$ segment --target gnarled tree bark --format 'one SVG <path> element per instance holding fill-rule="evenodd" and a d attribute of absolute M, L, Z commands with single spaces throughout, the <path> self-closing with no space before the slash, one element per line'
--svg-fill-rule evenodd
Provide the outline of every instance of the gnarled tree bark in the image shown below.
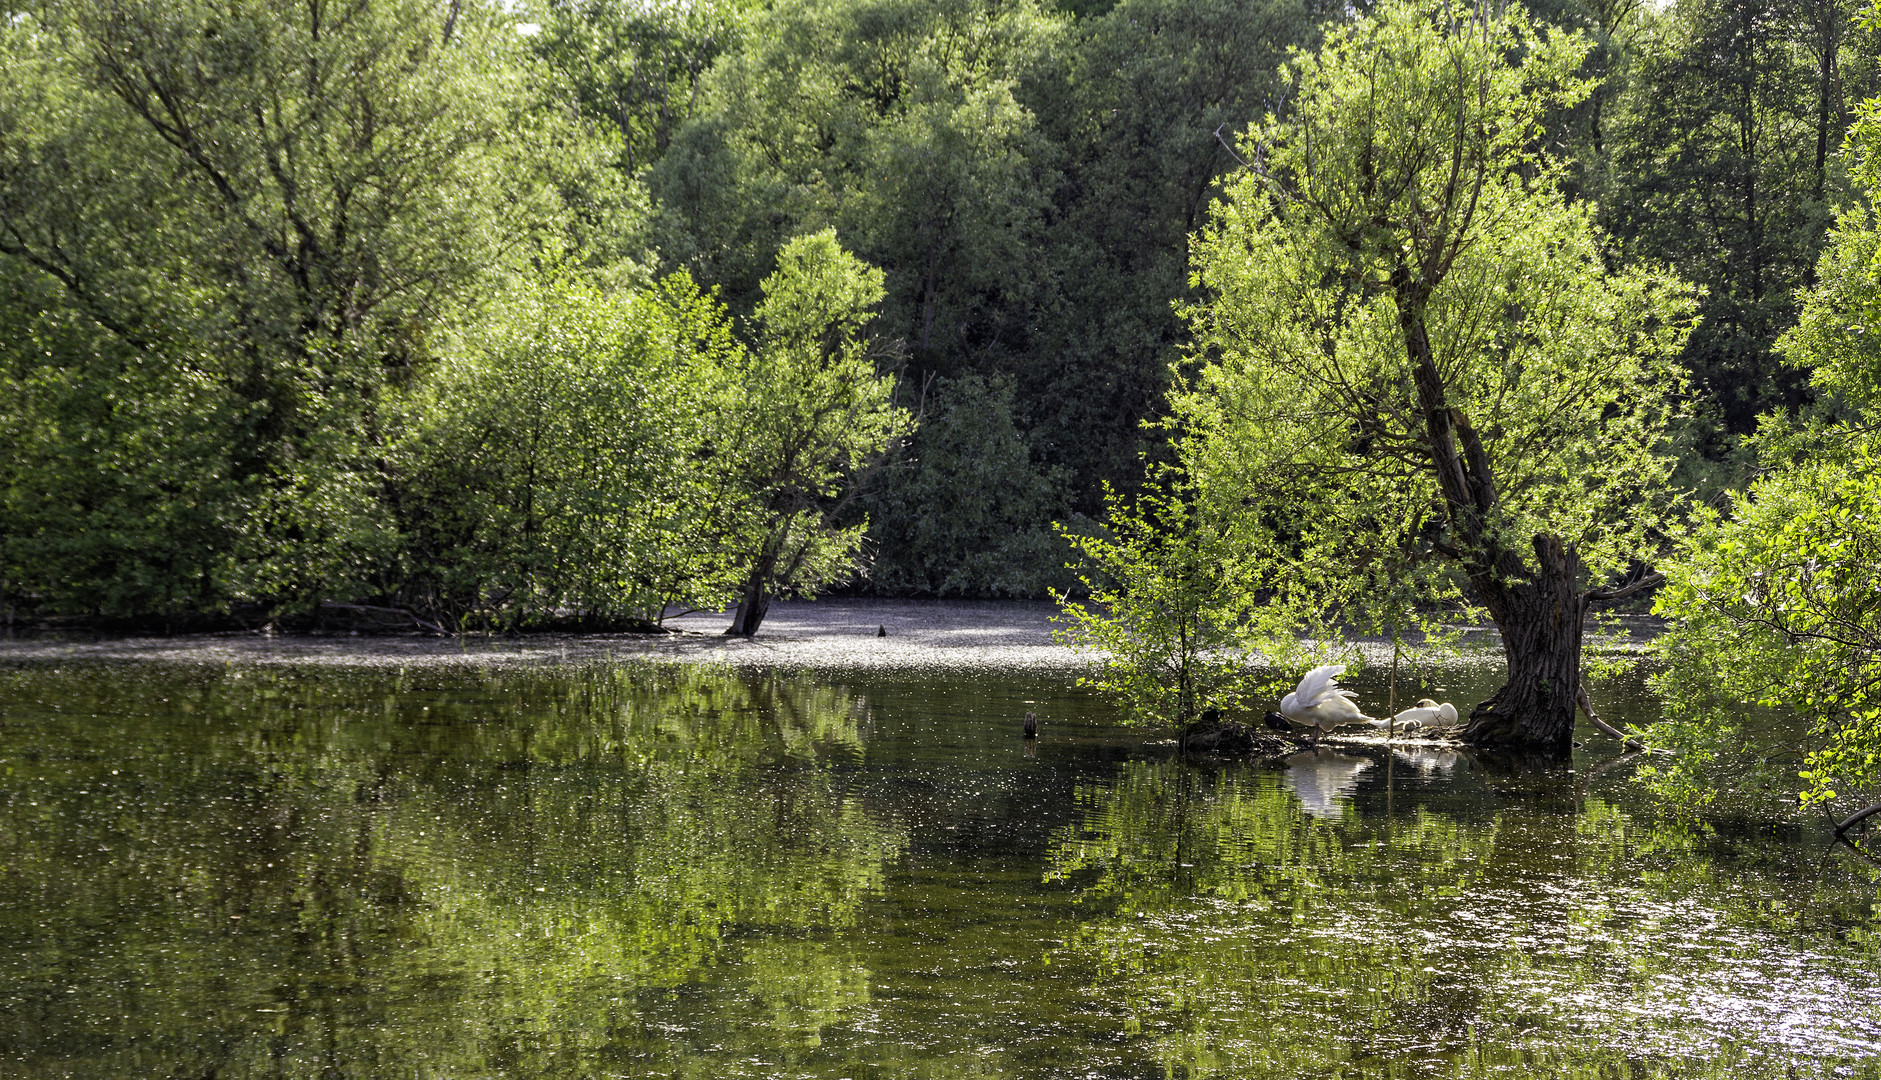
<path fill-rule="evenodd" d="M 1473 580 L 1478 594 L 1501 632 L 1507 668 L 1507 681 L 1490 699 L 1476 705 L 1462 735 L 1463 741 L 1477 745 L 1527 748 L 1563 755 L 1571 751 L 1576 703 L 1580 690 L 1580 662 L 1587 597 L 1578 587 L 1579 559 L 1574 547 L 1547 533 L 1533 537 L 1537 568 L 1524 580 Z"/>
<path fill-rule="evenodd" d="M 1414 284 L 1415 274 L 1403 273 L 1397 287 L 1400 326 L 1424 418 L 1431 463 L 1443 495 L 1450 554 L 1461 562 L 1475 595 L 1487 609 L 1501 634 L 1508 674 L 1504 686 L 1472 711 L 1461 738 L 1474 745 L 1565 755 L 1571 752 L 1576 703 L 1581 692 L 1580 667 L 1585 615 L 1592 605 L 1618 599 L 1652 583 L 1648 578 L 1622 589 L 1581 589 L 1579 556 L 1574 546 L 1545 531 L 1532 536 L 1533 564 L 1513 549 L 1492 522 L 1500 499 L 1489 455 L 1464 412 L 1450 404 L 1430 346 L 1425 317 L 1428 290 Z"/>

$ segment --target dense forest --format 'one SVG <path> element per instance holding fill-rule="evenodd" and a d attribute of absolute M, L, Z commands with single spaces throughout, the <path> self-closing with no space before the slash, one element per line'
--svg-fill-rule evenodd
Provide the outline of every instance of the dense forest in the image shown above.
<path fill-rule="evenodd" d="M 1036 596 L 1075 584 L 1063 535 L 1104 536 L 1148 478 L 1235 432 L 1196 420 L 1198 381 L 1232 344 L 1218 332 L 1234 284 L 1212 274 L 1263 132 L 1302 124 L 1302 58 L 1371 10 L 1306 0 L 836 0 L 470 3 L 49 0 L 11 6 L 0 38 L 0 494 L 0 592 L 9 622 L 75 616 L 183 626 L 309 620 L 341 606 L 396 609 L 442 627 L 621 626 L 657 620 L 668 607 L 740 604 L 738 628 L 755 630 L 771 595 L 837 587 L 913 596 Z M 1586 274 L 1559 282 L 1660 281 L 1646 324 L 1671 365 L 1653 446 L 1668 485 L 1718 507 L 1759 468 L 1761 417 L 1829 416 L 1852 406 L 1780 351 L 1818 289 L 1839 212 L 1857 229 L 1868 197 L 1850 135 L 1881 86 L 1877 26 L 1848 0 L 1548 0 L 1503 47 L 1553 56 L 1577 91 L 1541 97 L 1515 170 L 1546 176 L 1548 220 L 1580 222 L 1532 265 L 1565 251 Z M 1681 529 L 1665 522 L 1600 556 L 1617 573 Z"/>

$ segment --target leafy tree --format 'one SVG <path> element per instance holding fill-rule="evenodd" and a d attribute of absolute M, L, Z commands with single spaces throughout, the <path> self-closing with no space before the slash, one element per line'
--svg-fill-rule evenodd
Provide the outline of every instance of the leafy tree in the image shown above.
<path fill-rule="evenodd" d="M 1053 638 L 1095 657 L 1095 673 L 1079 680 L 1124 704 L 1134 721 L 1183 725 L 1208 708 L 1235 707 L 1253 688 L 1247 644 L 1249 622 L 1257 618 L 1277 619 L 1283 606 L 1258 600 L 1246 576 L 1247 560 L 1232 529 L 1178 480 L 1150 484 L 1131 501 L 1111 492 L 1105 531 L 1083 534 L 1062 529 L 1081 557 L 1078 576 L 1089 600 L 1073 600 L 1059 593 L 1064 626 Z"/>
<path fill-rule="evenodd" d="M 547 211 L 536 173 L 502 167 L 515 132 L 533 127 L 508 16 L 484 4 L 442 6 L 410 0 L 350 6 L 180 3 L 157 6 L 54 0 L 17 10 L 0 30 L 9 93 L 0 105 L 0 261 L 10 282 L 8 319 L 29 335 L 8 340 L 7 416 L 41 434 L 4 527 L 7 547 L 22 552 L 13 584 L 56 610 L 213 610 L 242 599 L 271 604 L 369 591 L 391 548 L 376 466 L 382 392 L 420 367 L 439 322 Z"/>
<path fill-rule="evenodd" d="M 407 574 L 398 591 L 411 604 L 448 620 L 537 625 L 571 618 L 583 624 L 658 623 L 669 605 L 717 607 L 732 590 L 717 513 L 721 497 L 704 462 L 715 440 L 714 420 L 728 409 L 729 378 L 744 355 L 722 310 L 680 273 L 653 291 L 610 292 L 569 276 L 520 286 L 450 349 L 409 400 L 392 455 Z"/>
<path fill-rule="evenodd" d="M 907 460 L 886 469 L 861 504 L 868 512 L 879 553 L 870 567 L 869 585 L 880 591 L 903 594 L 1040 596 L 1050 588 L 1071 586 L 1062 569 L 1064 547 L 1051 525 L 1068 518 L 1065 493 L 1069 478 L 1062 469 L 1042 473 L 1032 462 L 1028 444 L 1013 422 L 1014 386 L 1011 378 L 984 378 L 972 373 L 937 381 L 920 407 L 920 426 L 910 443 Z"/>
<path fill-rule="evenodd" d="M 1683 359 L 1699 391 L 1702 424 L 1697 449 L 1713 460 L 1725 457 L 1736 439 L 1753 431 L 1761 413 L 1802 406 L 1810 393 L 1806 378 L 1779 360 L 1775 341 L 1796 320 L 1802 291 L 1809 286 L 1841 182 L 1833 153 L 1849 127 L 1849 104 L 1874 91 L 1872 48 L 1862 48 L 1855 6 L 1840 0 L 1697 0 L 1671 6 L 1650 19 L 1630 68 L 1628 88 L 1612 109 L 1601 216 L 1628 258 L 1668 262 L 1705 290 Z"/>
<path fill-rule="evenodd" d="M 833 226 L 858 255 L 885 272 L 878 332 L 907 344 L 909 374 L 915 386 L 970 375 L 995 380 L 1016 375 L 1012 412 L 1023 438 L 1043 411 L 1075 407 L 1069 398 L 1042 399 L 1043 385 L 1025 373 L 1038 354 L 1033 330 L 1051 304 L 1057 278 L 1044 229 L 1059 156 L 1030 105 L 1032 87 L 1058 67 L 1066 20 L 1037 2 L 993 3 L 982 0 L 789 0 L 752 17 L 742 37 L 703 81 L 699 111 L 648 176 L 658 203 L 663 255 L 721 290 L 734 311 L 751 311 L 777 250 L 793 235 Z M 962 472 L 930 468 L 919 478 L 924 505 L 885 495 L 871 510 L 873 545 L 882 553 L 883 587 L 1002 593 L 1027 580 L 1035 593 L 1062 561 L 1048 543 L 1033 545 L 1022 568 L 953 546 L 975 569 L 905 546 L 950 510 L 983 504 L 988 488 Z M 940 408 L 932 417 L 938 444 L 954 445 L 983 437 L 967 414 Z M 1051 484 L 1044 467 L 1033 467 L 1020 490 Z M 957 434 L 940 432 L 957 419 L 971 422 Z"/>
<path fill-rule="evenodd" d="M 1566 753 L 1572 734 L 1584 613 L 1631 590 L 1588 585 L 1624 571 L 1655 550 L 1669 462 L 1663 453 L 1688 302 L 1678 283 L 1651 271 L 1608 272 L 1587 209 L 1568 205 L 1556 185 L 1560 167 L 1535 145 L 1540 121 L 1550 108 L 1584 95 L 1582 38 L 1535 31 L 1519 9 L 1453 23 L 1443 8 L 1399 1 L 1331 34 L 1324 50 L 1289 67 L 1296 103 L 1289 118 L 1261 123 L 1241 143 L 1250 166 L 1195 246 L 1196 279 L 1212 296 L 1191 313 L 1208 362 L 1171 403 L 1185 431 L 1178 448 L 1201 493 L 1247 529 L 1246 549 L 1262 561 L 1249 586 L 1297 589 L 1319 597 L 1320 611 L 1368 612 L 1365 568 L 1437 561 L 1451 569 L 1429 580 L 1439 594 L 1459 577 L 1501 630 L 1509 680 L 1471 715 L 1466 739 Z M 1404 594 L 1392 588 L 1381 601 L 1400 611 Z"/>
<path fill-rule="evenodd" d="M 1667 700 L 1667 718 L 1654 733 L 1681 751 L 1673 761 L 1656 763 L 1644 775 L 1664 792 L 1691 804 L 1707 802 L 1715 791 L 1710 774 L 1721 767 L 1742 773 L 1746 763 L 1794 765 L 1799 754 L 1804 805 L 1872 801 L 1881 791 L 1881 464 L 1874 418 L 1881 414 L 1881 234 L 1870 202 L 1845 209 L 1819 269 L 1820 284 L 1805 296 L 1801 323 L 1782 340 L 1789 361 L 1809 372 L 1826 409 L 1809 424 L 1773 421 L 1755 442 L 1765 472 L 1731 502 L 1729 516 L 1706 510 L 1673 567 L 1656 609 L 1675 620 L 1659 647 L 1668 664 L 1657 685 Z M 1870 198 L 1881 189 L 1881 104 L 1869 104 L 1855 134 L 1858 182 Z M 1799 744 L 1783 727 L 1748 721 L 1742 707 L 1749 703 L 1783 709 L 1807 724 Z"/>
<path fill-rule="evenodd" d="M 702 81 L 718 57 L 738 43 L 747 4 L 734 0 L 703 2 L 620 3 L 615 0 L 542 0 L 520 7 L 525 17 L 537 20 L 531 48 L 567 88 L 577 108 L 590 123 L 612 133 L 618 168 L 630 176 L 639 175 L 662 157 L 683 125 L 699 111 Z"/>
<path fill-rule="evenodd" d="M 1707 512 L 1654 609 L 1675 619 L 1675 627 L 1657 644 L 1669 667 L 1656 681 L 1666 700 L 1666 721 L 1654 727 L 1654 739 L 1679 751 L 1678 760 L 1654 762 L 1643 776 L 1681 804 L 1701 805 L 1716 795 L 1712 772 L 1727 767 L 1736 776 L 1780 784 L 1799 763 L 1804 804 L 1843 805 L 1881 793 L 1881 529 L 1881 480 L 1872 439 L 1863 445 L 1759 479 L 1735 499 L 1730 521 Z M 1747 703 L 1782 709 L 1807 725 L 1800 743 L 1786 725 L 1752 722 L 1744 714 Z"/>
<path fill-rule="evenodd" d="M 1290 48 L 1317 46 L 1320 24 L 1345 12 L 1319 0 L 1123 0 L 1079 21 L 1069 36 L 1062 61 L 1025 96 L 1062 161 L 1046 233 L 1050 291 L 1039 297 L 1031 348 L 1012 360 L 1022 420 L 1042 465 L 1069 470 L 1073 506 L 1087 515 L 1104 512 L 1103 484 L 1130 491 L 1142 481 L 1142 457 L 1154 441 L 1141 424 L 1161 414 L 1171 366 L 1190 337 L 1174 301 L 1194 298 L 1187 283 L 1188 238 L 1207 221 L 1209 207 L 1237 162 L 1224 142 L 1254 117 L 1282 107 L 1287 93 L 1279 72 Z"/>
<path fill-rule="evenodd" d="M 207 374 L 128 347 L 67 306 L 57 283 L 14 264 L 0 264 L 0 292 L 14 299 L 0 304 L 0 440 L 8 449 L 0 458 L 0 600 L 12 615 L 76 612 L 110 615 L 146 614 L 186 627 L 193 612 L 218 606 L 228 585 L 230 541 L 239 532 L 244 485 L 229 472 L 227 441 L 243 420 L 241 401 Z"/>
<path fill-rule="evenodd" d="M 786 589 L 806 592 L 851 573 L 867 524 L 840 526 L 841 510 L 855 499 L 868 472 L 913 431 L 912 415 L 894 402 L 896 377 L 877 373 L 874 343 L 864 331 L 883 292 L 882 273 L 840 248 L 832 229 L 791 240 L 778 255 L 777 268 L 763 283 L 764 296 L 756 310 L 757 342 L 734 377 L 737 406 L 727 418 L 717 452 L 726 497 L 738 500 L 729 534 L 742 579 L 737 610 L 728 634 L 755 635 L 773 598 Z"/>
<path fill-rule="evenodd" d="M 1059 26 L 1033 3 L 789 0 L 767 10 L 704 80 L 702 113 L 679 135 L 650 178 L 667 220 L 666 257 L 690 268 L 699 279 L 723 287 L 733 310 L 751 310 L 759 298 L 758 283 L 785 242 L 802 233 L 835 226 L 862 257 L 884 268 L 884 330 L 920 349 L 984 348 L 1000 328 L 986 322 L 983 300 L 1023 288 L 1041 202 L 1033 119 L 1014 92 L 1049 57 Z"/>
<path fill-rule="evenodd" d="M 1594 82 L 1587 95 L 1573 104 L 1559 104 L 1544 124 L 1548 137 L 1562 147 L 1564 170 L 1561 187 L 1572 197 L 1601 201 L 1606 191 L 1616 115 L 1631 83 L 1634 65 L 1643 46 L 1658 25 L 1658 9 L 1642 0 L 1536 0 L 1526 6 L 1535 23 L 1581 34 L 1591 43 L 1580 73 Z"/>

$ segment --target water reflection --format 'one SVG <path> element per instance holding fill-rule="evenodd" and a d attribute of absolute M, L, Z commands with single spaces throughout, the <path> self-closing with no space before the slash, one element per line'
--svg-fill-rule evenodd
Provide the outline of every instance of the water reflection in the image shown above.
<path fill-rule="evenodd" d="M 739 993 L 715 996 L 708 1025 L 761 1032 L 764 1042 L 798 1046 L 868 1001 L 869 973 L 841 938 L 906 842 L 902 829 L 843 790 L 837 767 L 860 753 L 855 702 L 815 685 L 676 672 L 649 679 L 596 671 L 580 678 L 509 673 L 434 687 L 437 677 L 368 680 L 255 674 L 98 684 L 90 700 L 40 698 L 42 709 L 9 708 L 8 791 L 2 985 L 10 988 L 5 1055 L 25 1075 L 491 1075 L 586 1072 L 598 1056 L 647 1055 L 689 1037 L 686 1025 L 642 1026 L 640 1002 L 706 978 L 733 980 Z M 13 693 L 73 689 L 66 680 L 21 677 Z"/>
<path fill-rule="evenodd" d="M 1287 768 L 1283 778 L 1287 786 L 1298 797 L 1305 812 L 1316 818 L 1334 820 L 1344 816 L 1343 799 L 1357 788 L 1359 775 L 1371 767 L 1372 763 L 1368 758 L 1356 757 L 1325 748 L 1315 748 L 1294 753 L 1284 759 Z"/>
<path fill-rule="evenodd" d="M 1874 1075 L 1881 1049 L 1881 948 L 1874 876 L 1795 823 L 1751 816 L 1686 823 L 1656 815 L 1630 790 L 1554 766 L 1491 765 L 1434 748 L 1340 749 L 1212 772 L 1165 756 L 1075 688 L 1024 678 L 801 678 L 619 668 L 366 672 L 150 667 L 0 671 L 0 1073 L 8 1076 L 1057 1077 L 1533 1076 Z M 1051 718 L 1039 740 L 1022 740 L 1015 719 L 1031 708 Z"/>
<path fill-rule="evenodd" d="M 1347 801 L 1365 768 L 1324 752 L 1288 758 L 1286 770 L 1201 774 L 1177 761 L 1131 763 L 1116 783 L 1082 788 L 1083 821 L 1059 836 L 1048 877 L 1075 888 L 1092 915 L 1067 939 L 1063 953 L 1095 964 L 1103 990 L 1127 1002 L 1136 1036 L 1169 1075 L 1296 1076 L 1339 1072 L 1448 1075 L 1627 1075 L 1640 1061 L 1658 1061 L 1680 1076 L 1838 1071 L 1881 1061 L 1881 985 L 1874 939 L 1865 935 L 1862 891 L 1779 898 L 1722 865 L 1704 830 L 1667 822 L 1641 824 L 1604 799 L 1576 796 L 1572 774 L 1546 770 L 1489 776 L 1490 788 L 1511 796 L 1445 814 L 1418 805 L 1392 816 L 1356 814 Z M 1461 761 L 1417 754 L 1404 763 L 1436 772 L 1457 769 Z M 1826 931 L 1798 938 L 1798 914 Z M 1577 801 L 1577 813 L 1558 813 L 1560 799 Z"/>
<path fill-rule="evenodd" d="M 1391 752 L 1396 766 L 1407 767 L 1417 775 L 1423 777 L 1441 777 L 1450 775 L 1462 757 L 1457 751 L 1439 747 L 1413 746 L 1394 748 Z"/>

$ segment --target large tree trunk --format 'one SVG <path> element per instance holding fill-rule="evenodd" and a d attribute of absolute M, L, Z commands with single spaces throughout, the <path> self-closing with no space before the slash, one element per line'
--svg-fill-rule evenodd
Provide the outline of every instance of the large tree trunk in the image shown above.
<path fill-rule="evenodd" d="M 765 616 L 772 598 L 767 587 L 775 566 L 775 556 L 766 555 L 760 558 L 753 567 L 741 591 L 739 604 L 732 623 L 725 633 L 729 636 L 751 637 L 757 632 Z"/>
<path fill-rule="evenodd" d="M 1476 588 L 1502 635 L 1508 678 L 1500 691 L 1474 709 L 1461 738 L 1474 745 L 1530 750 L 1563 756 L 1571 751 L 1577 694 L 1580 688 L 1580 659 L 1586 599 L 1578 584 L 1579 561 L 1576 551 L 1556 537 L 1542 533 L 1534 538 L 1538 569 L 1528 579 L 1511 582 L 1476 582 Z"/>
<path fill-rule="evenodd" d="M 1444 497 L 1447 521 L 1459 548 L 1452 553 L 1463 565 L 1475 595 L 1489 611 L 1503 637 L 1509 679 L 1495 695 L 1475 708 L 1462 737 L 1474 745 L 1563 755 L 1571 750 L 1580 661 L 1582 617 L 1587 601 L 1578 590 L 1579 557 L 1573 548 L 1552 535 L 1540 534 L 1533 539 L 1538 568 L 1532 570 L 1491 525 L 1500 498 L 1489 455 L 1463 411 L 1451 407 L 1431 349 L 1423 314 L 1427 293 L 1410 284 L 1400 287 L 1399 319 L 1426 425 L 1434 470 Z"/>

